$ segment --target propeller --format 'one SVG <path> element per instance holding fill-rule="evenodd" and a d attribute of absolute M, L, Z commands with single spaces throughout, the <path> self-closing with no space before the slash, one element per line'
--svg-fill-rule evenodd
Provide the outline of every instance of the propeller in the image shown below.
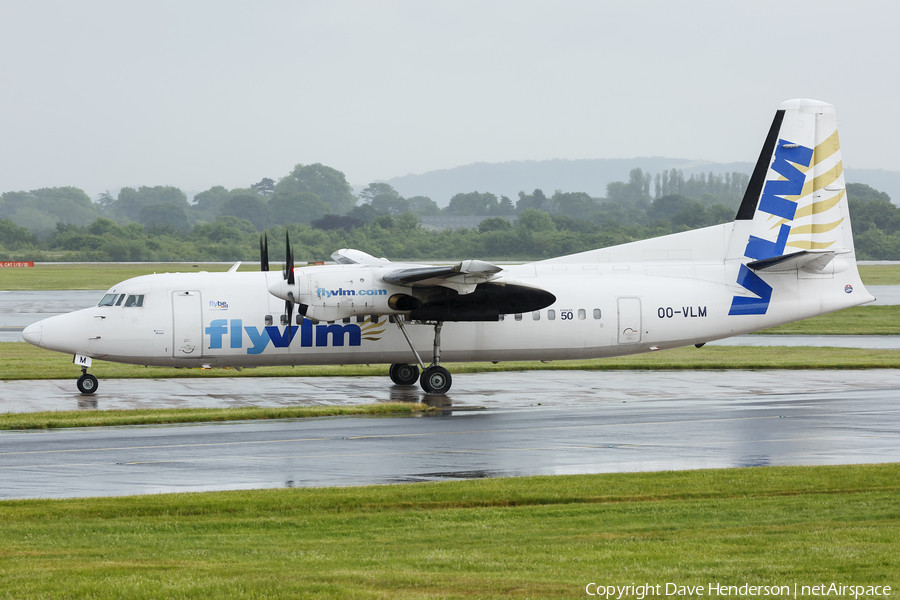
<path fill-rule="evenodd" d="M 261 271 L 269 271 L 268 249 L 267 238 L 267 232 L 264 232 L 263 236 L 260 236 L 260 259 Z"/>
<path fill-rule="evenodd" d="M 295 285 L 294 264 L 293 254 L 289 239 L 289 235 L 286 229 L 286 252 L 285 269 L 283 273 L 285 280 L 289 286 Z M 291 339 L 292 331 L 292 322 L 295 299 L 292 291 L 287 292 L 288 299 L 285 302 L 285 311 L 287 315 L 288 339 Z"/>

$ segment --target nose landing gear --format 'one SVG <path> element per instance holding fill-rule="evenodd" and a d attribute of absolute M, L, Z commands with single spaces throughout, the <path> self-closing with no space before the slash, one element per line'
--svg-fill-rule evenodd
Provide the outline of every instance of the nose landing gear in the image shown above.
<path fill-rule="evenodd" d="M 77 381 L 77 389 L 83 394 L 91 395 L 98 389 L 98 380 L 95 376 L 88 374 L 86 368 L 82 368 L 82 374 Z"/>

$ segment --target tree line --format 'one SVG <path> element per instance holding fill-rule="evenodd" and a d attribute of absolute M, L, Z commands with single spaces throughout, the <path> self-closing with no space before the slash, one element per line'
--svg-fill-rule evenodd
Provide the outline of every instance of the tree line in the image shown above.
<path fill-rule="evenodd" d="M 732 221 L 749 179 L 745 173 L 691 175 L 687 180 L 677 168 L 654 175 L 634 168 L 626 181 L 609 183 L 604 199 L 581 192 L 520 191 L 516 200 L 488 192 L 460 192 L 443 208 L 426 196 L 403 197 L 387 183 L 372 182 L 355 197 L 342 172 L 322 164 L 298 165 L 278 182 L 267 177 L 245 188 L 212 187 L 189 200 L 180 189 L 170 186 L 124 188 L 115 196 L 105 193 L 95 203 L 79 188 L 66 187 L 4 193 L 0 198 L 0 260 L 125 261 L 224 261 L 257 259 L 260 232 L 269 231 L 273 258 L 283 253 L 283 231 L 289 231 L 298 259 L 326 260 L 336 248 L 353 247 L 385 258 L 428 259 L 478 258 L 518 260 L 539 259 Z M 900 214 L 887 195 L 862 184 L 847 185 L 858 257 L 866 259 L 900 260 Z M 476 228 L 433 232 L 420 227 L 421 219 L 438 216 L 487 216 Z"/>

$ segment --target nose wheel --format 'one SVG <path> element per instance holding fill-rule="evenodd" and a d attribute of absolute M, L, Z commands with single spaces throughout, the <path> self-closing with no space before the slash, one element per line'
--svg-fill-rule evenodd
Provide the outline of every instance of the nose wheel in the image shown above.
<path fill-rule="evenodd" d="M 77 381 L 77 389 L 83 394 L 91 395 L 98 389 L 98 379 L 94 376 L 88 373 L 83 368 L 82 374 Z"/>

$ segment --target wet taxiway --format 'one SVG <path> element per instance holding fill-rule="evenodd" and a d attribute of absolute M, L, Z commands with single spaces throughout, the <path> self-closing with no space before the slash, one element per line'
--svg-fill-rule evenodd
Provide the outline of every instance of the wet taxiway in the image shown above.
<path fill-rule="evenodd" d="M 0 433 L 0 498 L 62 497 L 303 486 L 332 486 L 543 474 L 620 472 L 763 465 L 832 464 L 900 461 L 900 374 L 890 370 L 867 371 L 659 372 L 543 372 L 458 375 L 451 395 L 435 399 L 454 408 L 419 417 L 347 417 L 171 426 L 122 427 Z M 226 380 L 130 381 L 132 392 L 105 381 L 94 399 L 102 409 L 152 391 L 155 386 L 180 386 L 183 393 L 208 403 L 265 401 L 270 404 L 379 401 L 420 396 L 414 389 L 386 385 L 385 378 L 247 379 Z M 5 399 L 12 383 L 21 391 L 32 382 L 5 382 L 1 388 Z M 77 395 L 63 389 L 57 393 L 72 403 Z"/>

